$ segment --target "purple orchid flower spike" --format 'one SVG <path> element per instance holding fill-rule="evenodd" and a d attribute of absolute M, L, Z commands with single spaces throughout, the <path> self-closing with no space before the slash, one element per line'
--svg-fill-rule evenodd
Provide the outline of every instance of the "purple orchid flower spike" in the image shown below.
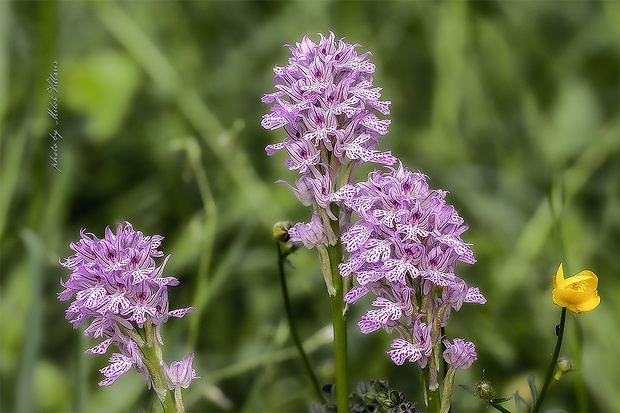
<path fill-rule="evenodd" d="M 453 370 L 469 367 L 477 357 L 472 343 L 456 338 L 454 344 L 442 339 L 441 328 L 447 325 L 451 310 L 459 311 L 464 303 L 484 304 L 486 300 L 477 287 L 469 287 L 455 272 L 457 262 L 476 263 L 470 245 L 460 238 L 468 227 L 454 208 L 445 201 L 446 191 L 429 189 L 426 176 L 418 172 L 411 172 L 401 164 L 395 169 L 389 168 L 389 172 L 375 171 L 370 173 L 367 181 L 344 186 L 337 191 L 334 197 L 359 216 L 359 220 L 349 227 L 340 238 L 349 256 L 339 267 L 342 277 L 354 275 L 358 283 L 344 297 L 345 302 L 354 303 L 368 293 L 376 295 L 372 308 L 365 313 L 358 324 L 362 332 L 366 334 L 382 328 L 389 332 L 396 330 L 400 337 L 393 341 L 391 350 L 387 352 L 394 363 L 401 365 L 406 361 L 418 363 L 420 369 L 428 369 L 428 389 L 435 392 L 439 386 L 437 375 L 440 367 L 437 362 L 443 346 L 447 347 L 444 357 Z"/>
<path fill-rule="evenodd" d="M 370 53 L 357 54 L 356 48 L 360 45 L 347 43 L 343 39 L 337 40 L 331 31 L 327 37 L 321 34 L 319 42 L 315 43 L 307 36 L 293 46 L 288 46 L 291 52 L 287 65 L 274 67 L 275 92 L 264 95 L 263 102 L 272 104 L 270 113 L 263 116 L 262 127 L 272 130 L 283 128 L 285 133 L 284 141 L 267 146 L 266 151 L 269 156 L 284 149 L 290 157 L 284 162 L 287 167 L 298 172 L 302 177 L 296 180 L 296 186 L 289 185 L 304 205 L 313 205 L 314 211 L 320 211 L 319 216 L 328 243 L 335 243 L 336 239 L 329 232 L 329 220 L 338 221 L 338 216 L 332 212 L 333 194 L 342 185 L 352 182 L 352 171 L 364 162 L 370 162 L 391 165 L 397 161 L 389 152 L 380 152 L 376 149 L 380 136 L 386 134 L 391 120 L 377 118 L 375 112 L 385 115 L 389 114 L 389 101 L 381 101 L 381 88 L 373 87 L 374 64 L 369 62 Z"/>
<path fill-rule="evenodd" d="M 196 309 L 189 307 L 169 311 L 168 286 L 178 285 L 177 278 L 163 276 L 165 266 L 171 256 L 166 256 L 161 264 L 157 265 L 155 259 L 164 255 L 159 249 L 163 236 L 145 236 L 139 231 L 135 231 L 130 223 L 117 224 L 116 234 L 106 227 L 104 239 L 100 239 L 82 229 L 80 233 L 81 239 L 69 245 L 76 253 L 59 264 L 73 272 L 67 281 L 60 280 L 64 290 L 57 295 L 61 301 L 73 300 L 66 311 L 66 319 L 76 328 L 90 321 L 83 334 L 105 340 L 85 352 L 89 354 L 104 354 L 112 344 L 120 350 L 109 358 L 110 364 L 100 370 L 106 378 L 99 382 L 99 386 L 109 386 L 130 370 L 135 370 L 143 374 L 149 388 L 153 387 L 166 411 L 172 411 L 173 407 L 164 382 L 160 347 L 163 343 L 160 332 L 161 326 L 170 317 L 180 318 Z"/>

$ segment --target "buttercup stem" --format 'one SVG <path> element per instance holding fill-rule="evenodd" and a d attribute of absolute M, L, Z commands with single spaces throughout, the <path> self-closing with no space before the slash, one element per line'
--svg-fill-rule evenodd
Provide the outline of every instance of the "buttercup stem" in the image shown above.
<path fill-rule="evenodd" d="M 278 252 L 278 266 L 285 308 L 291 334 L 291 335 L 300 355 L 305 370 L 312 384 L 315 395 L 318 399 L 322 399 L 323 397 L 320 384 L 312 369 L 308 358 L 304 350 L 295 325 L 288 292 L 284 270 L 284 257 L 281 246 L 279 241 L 276 241 L 276 244 Z"/>
<path fill-rule="evenodd" d="M 556 366 L 562 342 L 565 324 L 566 312 L 567 310 L 565 306 L 562 309 L 560 322 L 558 328 L 557 335 L 557 339 L 555 349 L 547 373 L 546 378 L 540 393 L 537 401 L 533 409 L 533 413 L 539 413 L 542 403 L 552 379 Z"/>

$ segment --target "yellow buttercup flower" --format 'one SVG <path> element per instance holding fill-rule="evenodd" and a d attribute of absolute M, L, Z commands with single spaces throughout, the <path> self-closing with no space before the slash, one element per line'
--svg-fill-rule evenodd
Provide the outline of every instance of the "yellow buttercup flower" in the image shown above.
<path fill-rule="evenodd" d="M 554 288 L 552 293 L 554 303 L 562 307 L 566 307 L 571 311 L 578 313 L 591 310 L 597 307 L 601 301 L 597 291 L 598 279 L 596 275 L 591 271 L 585 270 L 565 280 L 561 263 L 556 273 L 552 278 Z"/>

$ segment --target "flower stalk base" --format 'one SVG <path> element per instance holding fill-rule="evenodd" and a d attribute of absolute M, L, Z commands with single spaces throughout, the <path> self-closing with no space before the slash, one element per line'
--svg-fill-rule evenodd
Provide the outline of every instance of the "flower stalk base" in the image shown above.
<path fill-rule="evenodd" d="M 349 412 L 348 403 L 349 399 L 348 392 L 348 384 L 347 341 L 346 321 L 344 309 L 345 307 L 343 287 L 343 280 L 338 269 L 338 265 L 341 261 L 342 257 L 342 247 L 339 241 L 336 245 L 328 246 L 333 285 L 336 291 L 334 296 L 331 299 L 333 329 L 334 337 L 335 364 L 336 372 L 336 394 L 337 408 L 338 412 Z"/>
<path fill-rule="evenodd" d="M 185 410 L 178 410 L 175 406 L 171 393 L 167 390 L 167 386 L 163 366 L 164 365 L 161 348 L 157 340 L 154 336 L 154 332 L 152 328 L 147 328 L 145 332 L 147 336 L 144 345 L 140 347 L 140 351 L 143 357 L 144 363 L 149 373 L 152 383 L 153 389 L 157 395 L 160 402 L 165 413 L 178 413 Z"/>

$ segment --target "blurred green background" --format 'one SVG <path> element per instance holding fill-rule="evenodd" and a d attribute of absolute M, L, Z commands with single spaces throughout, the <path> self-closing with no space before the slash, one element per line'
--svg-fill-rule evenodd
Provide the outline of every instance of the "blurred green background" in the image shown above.
<path fill-rule="evenodd" d="M 541 385 L 555 341 L 554 330 L 561 311 L 551 301 L 551 275 L 562 261 L 568 276 L 588 267 L 598 275 L 601 305 L 592 312 L 569 316 L 562 354 L 571 358 L 577 370 L 550 389 L 546 406 L 586 412 L 619 412 L 620 241 L 619 98 L 620 3 L 616 1 L 526 2 L 474 1 L 294 1 L 18 2 L 0 1 L 0 267 L 0 407 L 1 411 L 92 412 L 149 411 L 153 399 L 140 375 L 132 371 L 110 388 L 97 388 L 107 356 L 84 356 L 83 352 L 98 342 L 73 330 L 63 317 L 68 303 L 55 299 L 69 273 L 57 264 L 72 253 L 68 246 L 83 227 L 101 237 L 106 226 L 127 220 L 146 234 L 163 234 L 163 251 L 174 256 L 166 268 L 181 281 L 170 293 L 171 308 L 195 306 L 197 312 L 164 325 L 164 357 L 169 363 L 195 350 L 195 370 L 203 377 L 184 392 L 188 411 L 306 411 L 312 393 L 289 337 L 278 281 L 271 225 L 278 220 L 308 221 L 310 213 L 278 179 L 292 180 L 296 177 L 283 166 L 284 155 L 267 158 L 264 147 L 283 138 L 282 131 L 263 131 L 260 117 L 270 109 L 259 100 L 273 88 L 272 67 L 285 64 L 289 50 L 282 45 L 330 31 L 374 54 L 375 86 L 383 87 L 383 99 L 392 101 L 390 133 L 382 139 L 380 149 L 393 151 L 409 168 L 429 174 L 431 187 L 450 191 L 449 198 L 470 226 L 463 239 L 473 243 L 477 264 L 459 266 L 460 275 L 487 295 L 487 305 L 467 305 L 452 316 L 446 335 L 475 341 L 479 359 L 469 370 L 458 373 L 456 383 L 472 385 L 486 376 L 501 395 L 527 392 L 526 377 L 533 372 Z M 329 301 L 314 251 L 301 250 L 294 255 L 287 276 L 300 332 L 322 382 L 333 380 Z M 391 339 L 382 331 L 364 337 L 355 325 L 369 300 L 352 307 L 349 318 L 351 387 L 361 380 L 385 378 L 423 410 L 417 366 L 394 366 L 385 354 Z M 59 126 L 46 113 L 51 99 L 45 86 L 56 60 L 58 67 Z M 489 410 L 458 386 L 454 389 L 453 412 Z M 51 132 L 56 128 L 63 138 L 58 143 L 58 172 L 52 166 Z"/>

